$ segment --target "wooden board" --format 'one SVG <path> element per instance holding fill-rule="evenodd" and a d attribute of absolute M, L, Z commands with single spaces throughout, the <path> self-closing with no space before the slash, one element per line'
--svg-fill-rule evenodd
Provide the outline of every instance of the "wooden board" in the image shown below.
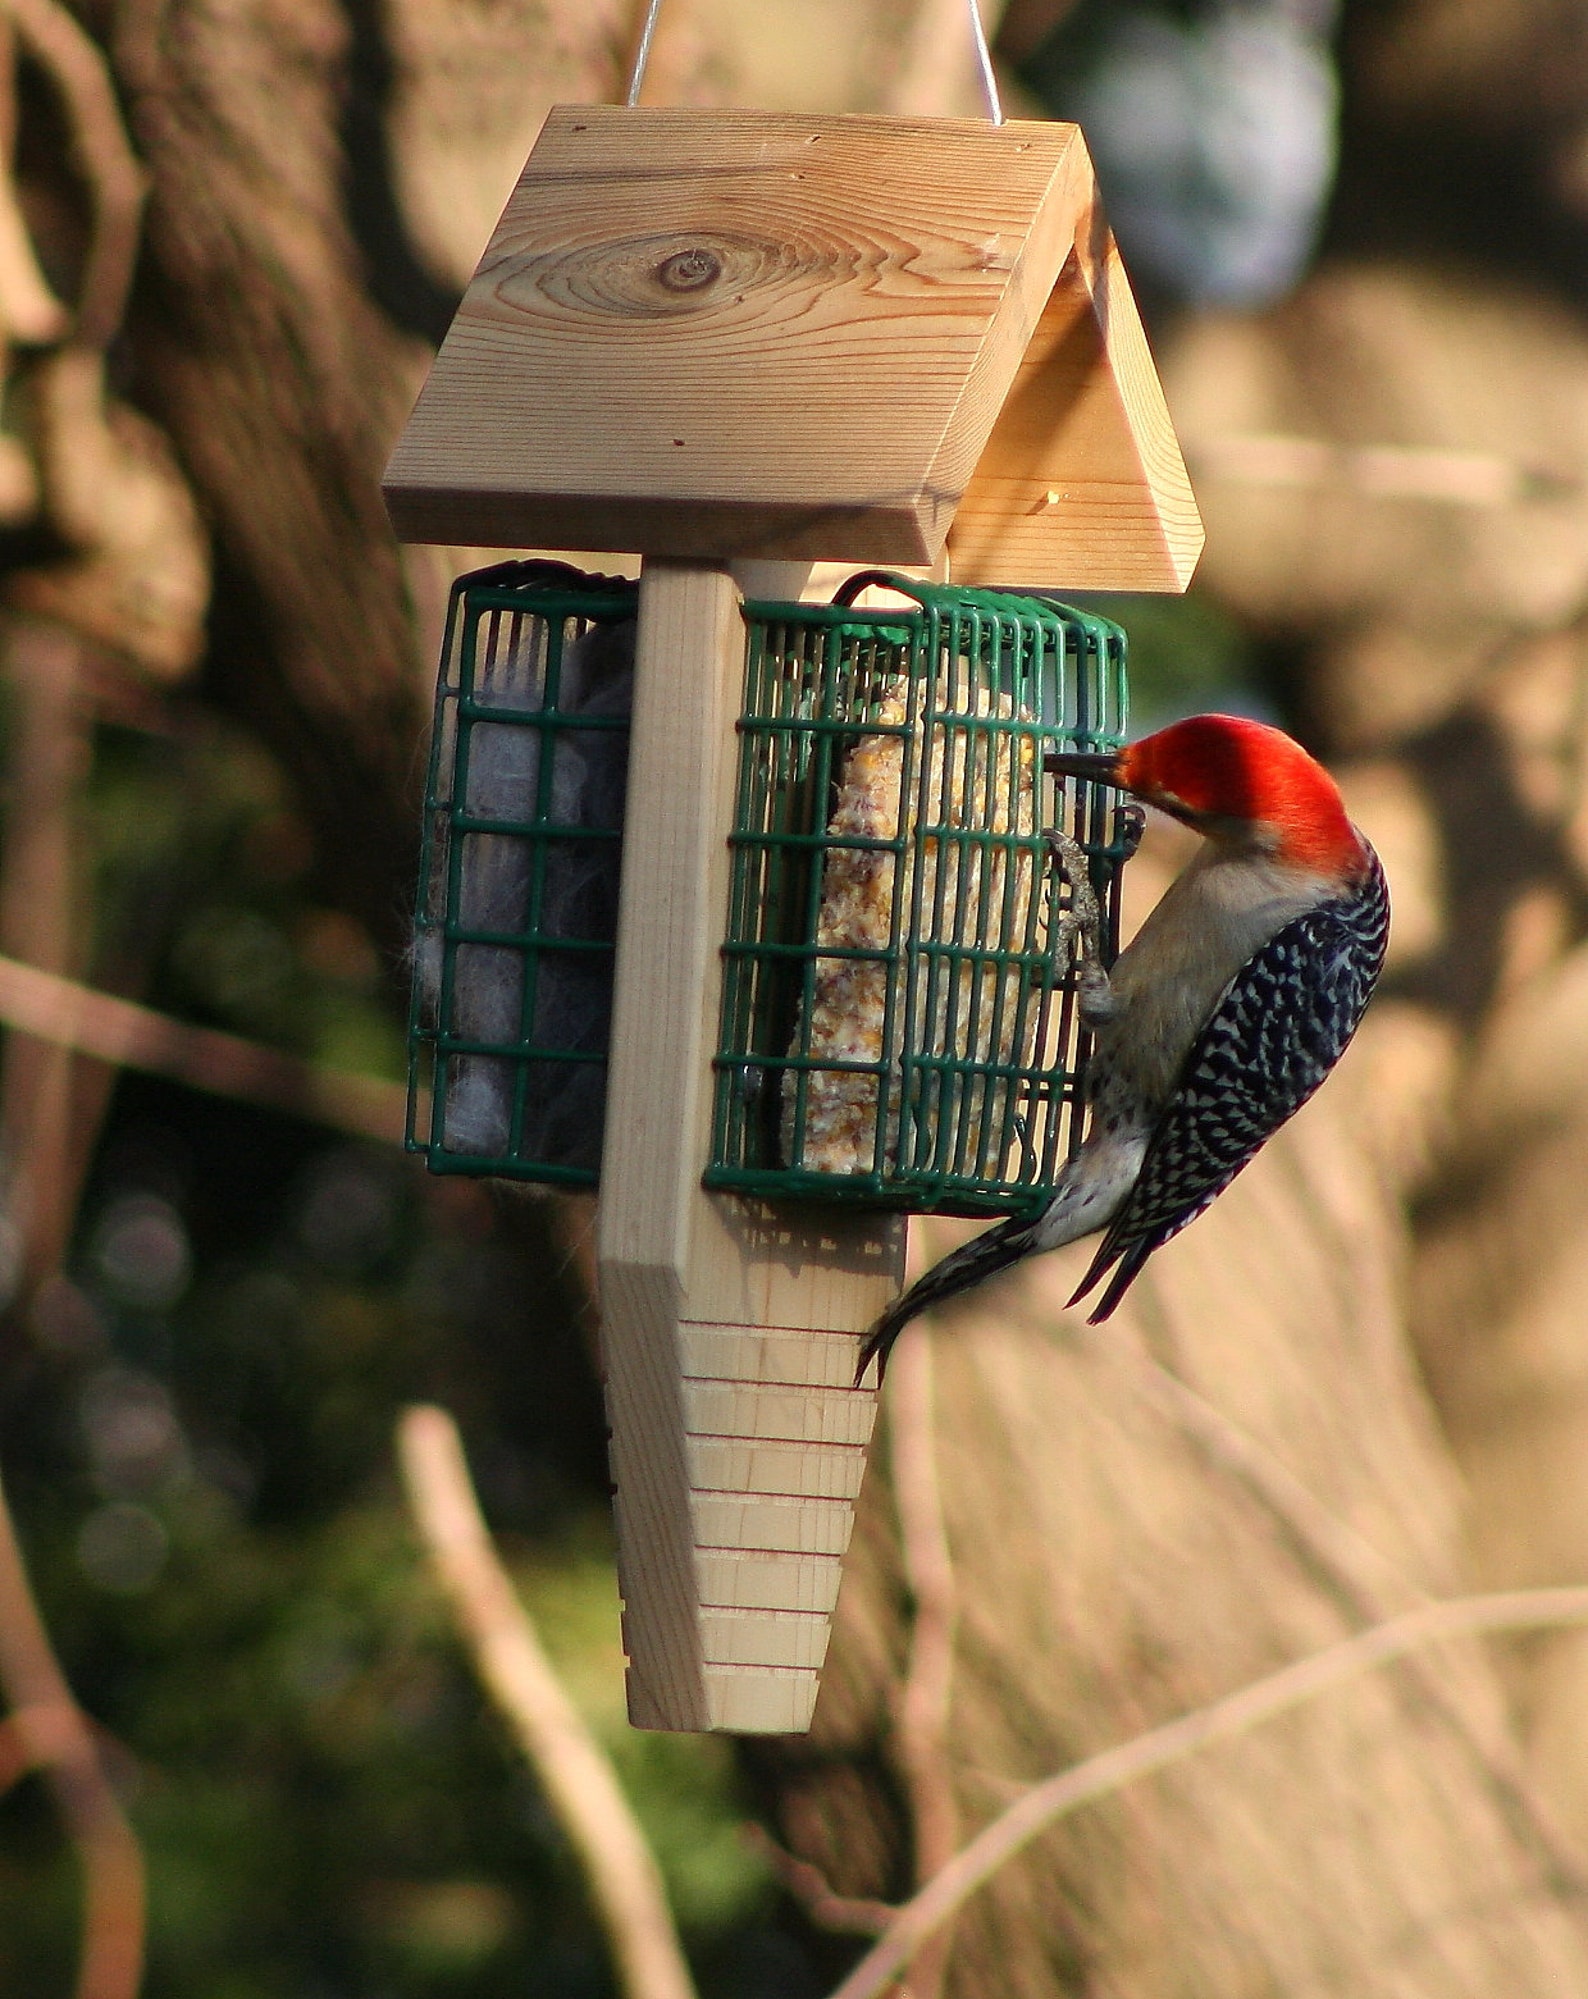
<path fill-rule="evenodd" d="M 701 1190 L 709 1143 L 711 1068 L 718 1030 L 735 744 L 746 645 L 738 591 L 728 574 L 708 568 L 648 563 L 643 573 L 598 1240 L 602 1334 L 632 1721 L 644 1727 L 786 1732 L 807 1728 L 875 1411 L 875 1390 L 853 1387 L 859 1334 L 898 1290 L 904 1235 L 898 1219 L 814 1208 L 774 1210 Z"/>
<path fill-rule="evenodd" d="M 1182 591 L 1188 586 L 1205 540 L 1192 489 L 1116 245 L 1097 210 L 1083 222 L 953 521 L 948 543 L 952 576 L 959 583 L 1010 587 Z"/>
<path fill-rule="evenodd" d="M 676 557 L 818 559 L 905 564 L 935 563 L 1081 226 L 1097 228 L 1093 174 L 1077 129 L 1064 124 L 564 106 L 552 111 L 467 292 L 385 476 L 388 509 L 403 538 L 504 546 L 565 546 Z M 1070 350 L 1056 374 L 1064 395 L 1091 396 L 1086 431 L 1112 496 L 1100 511 L 1022 526 L 1017 554 L 1029 566 L 1049 538 L 1067 584 L 1110 588 L 1120 508 L 1150 517 L 1166 496 L 1176 554 L 1153 587 L 1183 588 L 1184 473 L 1126 288 L 1109 280 L 1112 309 L 1078 373 Z M 984 516 L 1030 497 L 994 467 L 965 580 L 981 580 L 979 550 L 996 546 Z M 1112 392 L 1093 395 L 1096 377 L 1119 373 Z"/>

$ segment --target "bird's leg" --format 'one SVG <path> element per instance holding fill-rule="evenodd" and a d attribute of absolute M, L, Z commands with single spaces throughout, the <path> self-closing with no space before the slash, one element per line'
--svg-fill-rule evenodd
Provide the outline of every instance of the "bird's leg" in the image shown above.
<path fill-rule="evenodd" d="M 1052 856 L 1070 890 L 1070 908 L 1061 917 L 1066 942 L 1073 938 L 1078 946 L 1075 967 L 1076 985 L 1082 1021 L 1092 1029 L 1112 1019 L 1119 1010 L 1101 954 L 1102 914 L 1084 850 L 1072 837 L 1055 827 L 1045 834 Z"/>
<path fill-rule="evenodd" d="M 1100 955 L 1101 913 L 1085 851 L 1073 837 L 1058 828 L 1052 828 L 1044 836 L 1054 862 L 1070 891 L 1070 907 L 1060 915 L 1066 941 L 1077 936 L 1081 943 L 1081 956 L 1095 958 Z"/>

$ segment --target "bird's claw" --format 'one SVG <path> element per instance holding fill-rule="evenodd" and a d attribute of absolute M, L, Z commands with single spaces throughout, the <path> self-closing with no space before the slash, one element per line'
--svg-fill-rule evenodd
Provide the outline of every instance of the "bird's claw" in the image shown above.
<path fill-rule="evenodd" d="M 1060 914 L 1061 938 L 1066 946 L 1073 938 L 1078 946 L 1075 967 L 1075 984 L 1083 1022 L 1095 1029 L 1113 1018 L 1119 1009 L 1102 956 L 1102 911 L 1091 877 L 1088 859 L 1079 843 L 1059 829 L 1050 829 L 1045 835 L 1052 856 L 1070 891 L 1070 907 Z"/>
<path fill-rule="evenodd" d="M 1070 907 L 1060 915 L 1066 942 L 1071 937 L 1078 938 L 1082 962 L 1099 960 L 1101 949 L 1101 910 L 1091 878 L 1089 860 L 1080 844 L 1059 828 L 1046 831 L 1045 838 L 1054 861 L 1070 891 Z"/>

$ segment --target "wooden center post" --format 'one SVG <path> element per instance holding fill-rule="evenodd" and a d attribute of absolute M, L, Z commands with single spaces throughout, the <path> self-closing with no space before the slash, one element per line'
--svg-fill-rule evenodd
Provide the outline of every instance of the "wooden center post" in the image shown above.
<path fill-rule="evenodd" d="M 631 1720 L 643 1728 L 797 1733 L 809 1726 L 876 1408 L 875 1389 L 854 1387 L 857 1338 L 898 1290 L 905 1238 L 900 1219 L 704 1192 L 720 1009 L 736 752 L 746 641 L 739 590 L 727 566 L 648 561 L 642 571 L 614 1009 L 598 1229 L 602 1338 Z"/>

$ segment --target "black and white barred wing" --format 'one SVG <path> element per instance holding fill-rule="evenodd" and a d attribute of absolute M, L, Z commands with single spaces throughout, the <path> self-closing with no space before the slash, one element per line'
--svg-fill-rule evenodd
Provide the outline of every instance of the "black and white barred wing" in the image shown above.
<path fill-rule="evenodd" d="M 1341 1056 L 1361 1019 L 1382 965 L 1388 932 L 1388 897 L 1378 862 L 1358 894 L 1323 904 L 1282 928 L 1232 981 L 1189 1053 L 1181 1078 L 1152 1136 L 1137 1184 L 1110 1226 L 1072 1304 L 1118 1265 L 1089 1322 L 1107 1319 L 1150 1254 L 1194 1220 L 1252 1159 L 1264 1142 L 1312 1096 Z"/>

